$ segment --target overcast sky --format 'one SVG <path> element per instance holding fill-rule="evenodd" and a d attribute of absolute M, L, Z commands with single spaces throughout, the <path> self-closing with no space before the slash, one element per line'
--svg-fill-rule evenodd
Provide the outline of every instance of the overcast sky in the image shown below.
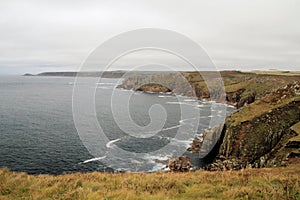
<path fill-rule="evenodd" d="M 173 30 L 187 36 L 202 46 L 219 69 L 260 70 L 276 69 L 285 70 L 300 70 L 300 0 L 225 0 L 194 0 L 183 0 L 179 1 L 173 0 L 139 0 L 133 1 L 129 0 L 117 1 L 110 0 L 84 1 L 26 0 L 28 1 L 0 0 L 0 74 L 21 74 L 26 72 L 35 73 L 46 71 L 64 71 L 77 70 L 81 64 L 96 47 L 114 35 L 135 29 L 149 27 Z"/>

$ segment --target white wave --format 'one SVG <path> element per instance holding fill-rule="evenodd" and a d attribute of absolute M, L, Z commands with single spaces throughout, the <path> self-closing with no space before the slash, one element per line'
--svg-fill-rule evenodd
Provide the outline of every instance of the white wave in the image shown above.
<path fill-rule="evenodd" d="M 208 105 L 200 104 L 198 105 L 196 106 L 201 108 L 204 107 L 208 108 L 212 106 Z"/>
<path fill-rule="evenodd" d="M 167 130 L 169 130 L 181 127 L 183 125 L 176 125 L 174 126 L 162 129 L 162 131 Z"/>
<path fill-rule="evenodd" d="M 201 119 L 205 119 L 210 118 L 209 116 L 200 116 Z"/>
<path fill-rule="evenodd" d="M 179 123 L 181 123 L 181 124 L 188 120 L 189 119 L 182 119 L 184 120 L 180 120 Z"/>
<path fill-rule="evenodd" d="M 111 87 L 99 86 L 98 85 L 97 89 L 113 89 Z"/>
<path fill-rule="evenodd" d="M 164 172 L 169 172 L 170 170 L 170 168 L 166 167 L 168 168 L 164 168 Z"/>
<path fill-rule="evenodd" d="M 131 90 L 120 88 L 118 88 L 119 91 L 128 92 L 135 92 L 135 91 L 131 89 Z"/>
<path fill-rule="evenodd" d="M 184 99 L 185 102 L 196 102 L 198 100 L 194 99 Z"/>
<path fill-rule="evenodd" d="M 112 140 L 107 143 L 106 146 L 107 148 L 111 148 L 113 144 L 114 143 L 122 139 L 120 138 L 118 139 Z"/>
<path fill-rule="evenodd" d="M 176 96 L 172 95 L 158 95 L 159 98 L 175 98 L 176 100 Z"/>
<path fill-rule="evenodd" d="M 232 105 L 226 104 L 226 106 L 232 108 L 236 108 L 236 107 Z"/>
<path fill-rule="evenodd" d="M 105 156 L 101 157 L 99 157 L 86 160 L 81 163 L 85 163 L 83 164 L 96 161 L 103 159 L 107 157 Z"/>
<path fill-rule="evenodd" d="M 179 121 L 180 124 L 184 123 L 186 121 L 197 119 L 197 117 L 193 118 L 191 118 L 183 119 Z M 201 117 L 200 116 L 200 118 L 201 118 Z"/>
<path fill-rule="evenodd" d="M 182 105 L 185 105 L 195 107 L 197 108 L 198 104 L 195 102 L 196 103 L 192 102 L 182 102 L 178 101 L 180 102 L 174 101 L 176 102 L 166 102 L 166 104 Z"/>
<path fill-rule="evenodd" d="M 172 138 L 171 141 L 176 143 L 177 144 L 181 144 L 185 146 L 186 148 L 190 147 L 191 142 L 192 144 L 193 138 L 188 139 L 190 140 L 179 140 L 175 138 Z"/>
<path fill-rule="evenodd" d="M 164 155 L 166 156 L 158 155 L 146 155 L 145 154 L 144 159 L 149 160 L 149 162 L 153 163 L 157 160 L 161 161 L 165 161 L 169 160 L 169 158 L 173 156 L 169 155 Z"/>
<path fill-rule="evenodd" d="M 95 83 L 98 85 L 115 85 L 115 83 Z"/>
<path fill-rule="evenodd" d="M 166 104 L 171 104 L 184 105 L 192 105 L 184 102 L 166 102 Z"/>
<path fill-rule="evenodd" d="M 130 163 L 141 164 L 144 162 L 140 161 L 139 161 L 132 158 L 128 159 L 130 160 Z"/>
<path fill-rule="evenodd" d="M 169 98 L 173 96 L 167 95 L 158 95 L 159 98 Z"/>
<path fill-rule="evenodd" d="M 147 172 L 155 172 L 163 170 L 166 168 L 166 165 L 161 163 L 156 163 L 156 165 L 150 170 Z"/>
<path fill-rule="evenodd" d="M 148 91 L 144 91 L 144 93 L 148 93 L 153 94 L 158 92 L 156 92 Z"/>

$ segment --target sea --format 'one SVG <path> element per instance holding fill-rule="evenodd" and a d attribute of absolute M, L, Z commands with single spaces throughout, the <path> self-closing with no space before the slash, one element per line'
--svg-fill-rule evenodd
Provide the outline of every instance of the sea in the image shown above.
<path fill-rule="evenodd" d="M 80 132 L 74 121 L 74 98 L 73 94 L 76 83 L 76 77 L 11 76 L 0 76 L 0 167 L 4 167 L 14 171 L 19 171 L 31 174 L 60 174 L 76 172 L 111 171 L 151 172 L 165 169 L 165 163 L 168 159 L 178 155 L 177 147 L 181 149 L 180 155 L 190 146 L 194 137 L 202 138 L 203 131 L 222 122 L 222 116 L 230 114 L 235 108 L 226 105 L 178 95 L 157 93 L 148 93 L 140 91 L 126 90 L 116 87 L 123 80 L 103 78 L 95 84 L 87 86 L 94 88 L 96 120 L 105 136 L 101 135 L 104 140 L 98 143 L 100 150 L 97 155 L 90 149 L 88 141 L 83 141 L 83 136 L 89 133 L 89 120 L 86 120 L 85 133 Z M 142 131 L 136 132 L 136 127 L 146 127 L 153 122 L 155 130 L 147 129 L 137 129 Z M 90 79 L 96 79 L 87 77 L 81 80 L 81 85 L 86 80 L 87 85 L 91 83 Z M 164 151 L 159 151 L 167 146 Z"/>

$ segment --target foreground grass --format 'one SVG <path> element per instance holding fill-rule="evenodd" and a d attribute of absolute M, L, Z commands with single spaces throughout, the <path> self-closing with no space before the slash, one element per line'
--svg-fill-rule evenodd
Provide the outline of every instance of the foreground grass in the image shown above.
<path fill-rule="evenodd" d="M 186 173 L 160 173 L 146 174 L 142 173 L 134 174 L 129 173 L 121 174 L 105 174 L 96 172 L 84 174 L 81 173 L 56 176 L 43 175 L 33 176 L 22 173 L 12 172 L 6 169 L 0 169 L 0 199 L 300 199 L 300 164 L 296 164 L 285 168 L 261 169 L 250 169 L 241 171 L 213 172 L 201 171 Z"/>

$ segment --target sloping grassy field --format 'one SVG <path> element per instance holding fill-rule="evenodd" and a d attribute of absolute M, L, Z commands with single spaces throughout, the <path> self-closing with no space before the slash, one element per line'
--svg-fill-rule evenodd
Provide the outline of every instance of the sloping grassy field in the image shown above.
<path fill-rule="evenodd" d="M 6 169 L 0 169 L 0 199 L 107 199 L 200 199 L 300 199 L 300 163 L 289 166 L 285 168 L 276 168 L 250 169 L 239 171 L 216 172 L 200 171 L 185 173 L 154 173 L 150 174 L 142 173 L 131 173 L 119 174 L 97 173 L 98 172 L 84 174 L 80 173 L 55 176 L 44 175 L 34 176 L 23 173 L 12 172 Z"/>

